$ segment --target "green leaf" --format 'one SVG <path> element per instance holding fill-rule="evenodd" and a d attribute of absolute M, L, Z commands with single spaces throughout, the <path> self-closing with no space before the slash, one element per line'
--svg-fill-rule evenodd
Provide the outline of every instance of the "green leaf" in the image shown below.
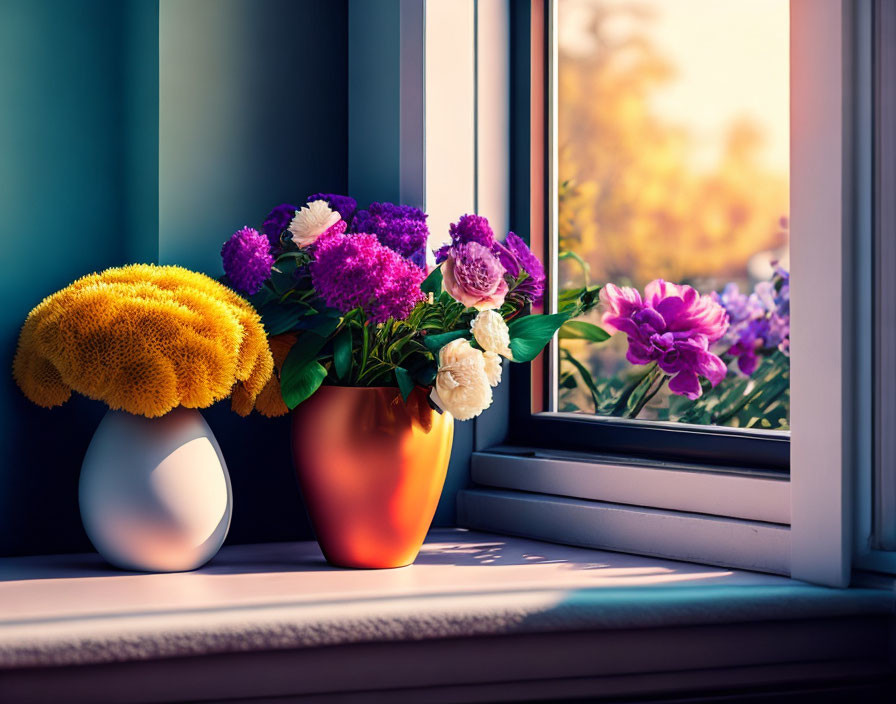
<path fill-rule="evenodd" d="M 472 333 L 469 329 L 464 329 L 435 335 L 427 335 L 423 341 L 427 349 L 434 353 L 438 352 L 443 346 L 456 339 L 463 338 L 469 339 Z"/>
<path fill-rule="evenodd" d="M 311 309 L 305 305 L 297 304 L 278 304 L 264 307 L 262 311 L 262 322 L 268 335 L 272 336 L 291 331 L 298 327 L 300 319 L 304 317 Z"/>
<path fill-rule="evenodd" d="M 592 375 L 588 369 L 572 355 L 569 351 L 564 349 L 563 351 L 563 359 L 573 365 L 579 373 L 583 381 L 591 394 L 594 407 L 594 413 L 597 413 L 600 395 L 595 383 Z M 569 375 L 573 382 L 571 388 L 575 388 L 577 385 L 573 376 Z"/>
<path fill-rule="evenodd" d="M 508 326 L 510 337 L 510 345 L 514 362 L 528 362 L 535 358 L 548 343 L 557 331 L 569 317 L 568 313 L 557 313 L 550 315 L 529 315 L 512 321 Z"/>
<path fill-rule="evenodd" d="M 599 302 L 599 294 L 602 286 L 597 285 L 592 286 L 568 289 L 561 290 L 558 294 L 558 311 L 569 313 L 571 317 L 577 317 L 587 312 L 596 307 Z"/>
<path fill-rule="evenodd" d="M 396 379 L 404 401 L 406 401 L 413 390 L 415 386 L 410 374 L 407 370 L 402 367 L 396 367 L 394 371 Z"/>
<path fill-rule="evenodd" d="M 418 384 L 422 386 L 429 386 L 433 384 L 437 375 L 437 364 L 430 362 L 416 370 L 415 377 Z"/>
<path fill-rule="evenodd" d="M 276 263 L 279 263 L 285 261 L 292 260 L 298 263 L 305 263 L 311 259 L 307 252 L 303 250 L 291 251 L 284 252 L 277 256 Z"/>
<path fill-rule="evenodd" d="M 301 334 L 291 349 L 284 363 L 283 368 L 284 373 L 290 367 L 299 367 L 304 366 L 311 361 L 316 360 L 320 352 L 326 343 L 327 338 L 310 331 Z"/>
<path fill-rule="evenodd" d="M 421 284 L 420 288 L 425 293 L 432 293 L 436 296 L 441 292 L 443 280 L 441 269 L 441 267 L 437 267 L 429 274 Z"/>
<path fill-rule="evenodd" d="M 314 334 L 327 339 L 339 326 L 341 320 L 324 314 L 318 314 L 309 321 L 307 326 L 302 325 L 310 334 Z"/>
<path fill-rule="evenodd" d="M 598 326 L 588 322 L 582 321 L 567 321 L 561 327 L 559 331 L 559 339 L 584 339 L 593 342 L 602 342 L 610 338 L 610 334 Z"/>
<path fill-rule="evenodd" d="M 280 381 L 282 396 L 288 408 L 293 409 L 313 394 L 320 386 L 327 375 L 327 370 L 317 361 L 313 360 L 302 365 L 289 364 L 289 357 L 282 368 Z"/>
<path fill-rule="evenodd" d="M 350 375 L 352 363 L 352 336 L 350 326 L 345 326 L 334 339 L 334 367 L 338 379 L 342 381 L 346 380 Z"/>
<path fill-rule="evenodd" d="M 296 281 L 292 274 L 296 271 L 295 260 L 285 260 L 278 263 L 277 267 L 272 270 L 269 280 L 274 290 L 278 295 L 282 295 L 295 287 Z"/>

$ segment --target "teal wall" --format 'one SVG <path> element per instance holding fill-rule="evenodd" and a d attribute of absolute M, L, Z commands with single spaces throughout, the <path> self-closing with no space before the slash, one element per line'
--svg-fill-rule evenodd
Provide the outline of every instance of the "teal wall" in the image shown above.
<path fill-rule="evenodd" d="M 0 236 L 3 245 L 0 276 L 0 355 L 4 371 L 0 385 L 0 555 L 89 550 L 77 511 L 77 478 L 84 453 L 104 408 L 78 397 L 49 412 L 25 401 L 9 375 L 19 328 L 29 310 L 43 298 L 83 274 L 132 261 L 176 263 L 218 276 L 220 245 L 243 224 L 259 223 L 273 204 L 303 198 L 313 191 L 347 191 L 347 5 L 342 0 L 0 0 Z M 235 509 L 231 542 L 310 538 L 288 454 L 288 422 L 237 418 L 223 403 L 205 413 L 223 447 L 234 483 Z"/>
<path fill-rule="evenodd" d="M 19 329 L 29 310 L 43 298 L 86 273 L 138 260 L 177 264 L 216 276 L 221 275 L 219 248 L 232 232 L 246 224 L 259 225 L 273 204 L 300 201 L 313 192 L 352 192 L 363 205 L 370 200 L 398 200 L 399 0 L 353 0 L 351 17 L 347 0 L 0 0 L 0 275 L 0 356 L 4 371 L 0 386 L 0 556 L 90 550 L 78 513 L 77 484 L 81 460 L 105 407 L 78 397 L 51 411 L 30 404 L 14 385 L 9 372 Z M 289 419 L 238 418 L 224 401 L 204 412 L 226 456 L 234 490 L 235 508 L 228 543 L 311 539 L 312 535 L 293 474 L 289 450 Z M 435 520 L 440 525 L 454 524 L 456 490 L 466 485 L 474 436 L 473 423 L 458 424 L 446 489 Z M 354 83 L 348 83 L 351 40 Z"/>
<path fill-rule="evenodd" d="M 296 202 L 315 192 L 347 192 L 347 138 L 347 2 L 335 0 L 162 0 L 159 16 L 159 263 L 177 264 L 216 276 L 222 274 L 219 250 L 231 233 L 245 225 L 259 226 L 270 208 L 282 202 Z M 234 491 L 234 513 L 228 542 L 308 539 L 312 536 L 297 488 L 289 450 L 289 418 L 268 419 L 255 415 L 245 419 L 234 415 L 225 401 L 203 412 L 219 441 L 228 464 Z"/>
<path fill-rule="evenodd" d="M 131 252 L 128 222 L 134 201 L 142 199 L 127 177 L 134 166 L 130 149 L 146 150 L 144 136 L 129 132 L 125 117 L 136 105 L 153 105 L 154 97 L 140 94 L 145 86 L 137 82 L 129 86 L 123 71 L 129 61 L 147 61 L 150 67 L 157 63 L 157 47 L 144 42 L 129 47 L 125 31 L 138 9 L 133 3 L 101 0 L 0 0 L 0 237 L 3 252 L 0 265 L 0 366 L 5 370 L 0 381 L 0 554 L 84 548 L 87 543 L 80 526 L 76 497 L 77 478 L 81 458 L 104 409 L 81 398 L 52 413 L 29 404 L 14 385 L 9 372 L 19 328 L 29 310 L 43 298 L 83 274 L 125 262 Z M 151 115 L 148 130 L 155 129 Z"/>

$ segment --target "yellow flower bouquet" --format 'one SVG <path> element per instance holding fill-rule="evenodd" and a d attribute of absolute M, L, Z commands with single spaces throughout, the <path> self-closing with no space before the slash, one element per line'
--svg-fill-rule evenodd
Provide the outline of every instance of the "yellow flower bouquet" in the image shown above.
<path fill-rule="evenodd" d="M 274 362 L 260 317 L 246 300 L 212 278 L 179 267 L 135 264 L 88 275 L 43 300 L 29 314 L 21 331 L 13 364 L 13 377 L 25 395 L 37 405 L 50 408 L 64 404 L 74 391 L 105 404 L 110 408 L 93 437 L 82 467 L 79 490 L 81 513 L 86 532 L 97 549 L 109 562 L 128 569 L 175 571 L 196 568 L 214 555 L 226 537 L 233 505 L 229 476 L 215 437 L 198 410 L 230 396 L 236 412 L 247 415 L 271 376 Z"/>
<path fill-rule="evenodd" d="M 272 373 L 273 361 L 259 316 L 246 300 L 207 276 L 178 267 L 137 264 L 85 276 L 47 298 L 31 311 L 22 329 L 13 367 L 14 379 L 28 398 L 38 405 L 49 408 L 65 403 L 73 391 L 106 403 L 109 408 L 152 418 L 162 416 L 177 407 L 204 408 L 230 395 L 236 384 L 241 387 L 237 398 L 244 399 L 248 407 L 234 409 L 245 415 Z"/>

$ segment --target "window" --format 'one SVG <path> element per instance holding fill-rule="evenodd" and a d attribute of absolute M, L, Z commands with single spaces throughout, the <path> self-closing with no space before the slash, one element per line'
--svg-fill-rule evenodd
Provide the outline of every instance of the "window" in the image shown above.
<path fill-rule="evenodd" d="M 546 306 L 560 311 L 576 293 L 609 284 L 637 289 L 641 297 L 652 280 L 692 286 L 710 302 L 715 322 L 681 350 L 668 334 L 650 349 L 627 355 L 629 336 L 621 331 L 607 339 L 604 330 L 613 329 L 592 295 L 589 310 L 566 326 L 512 406 L 533 410 L 513 417 L 518 440 L 539 445 L 716 465 L 728 464 L 787 473 L 789 462 L 789 257 L 788 242 L 789 178 L 789 1 L 693 0 L 671 3 L 654 0 L 558 0 L 533 4 L 529 65 L 517 51 L 514 70 L 531 73 L 530 123 L 532 157 L 515 169 L 516 218 L 530 216 L 533 246 L 542 246 L 550 265 L 552 299 Z M 705 344 L 697 368 L 684 357 Z M 669 351 L 657 351 L 668 340 Z"/>
<path fill-rule="evenodd" d="M 889 297 L 874 279 L 874 221 L 878 236 L 892 239 L 884 199 L 872 195 L 882 193 L 893 154 L 886 147 L 892 95 L 881 82 L 891 61 L 893 17 L 887 0 L 789 0 L 791 158 L 789 244 L 794 280 L 790 391 L 790 435 L 782 431 L 564 413 L 556 408 L 559 345 L 529 370 L 513 364 L 505 414 L 485 414 L 476 423 L 471 473 L 474 486 L 458 493 L 459 521 L 464 526 L 568 543 L 791 574 L 798 579 L 834 586 L 848 586 L 853 565 L 895 572 L 894 553 L 876 549 L 874 519 L 887 515 L 887 488 L 873 472 L 875 416 L 878 440 L 885 440 L 885 411 L 872 403 L 891 391 L 872 372 L 874 359 L 886 366 L 882 347 L 873 353 L 874 315 L 891 316 Z M 557 40 L 556 1 L 510 2 L 511 138 L 511 230 L 530 233 L 532 247 L 547 250 L 559 204 L 557 151 L 548 148 L 559 134 L 551 109 L 559 62 L 548 60 Z M 885 248 L 878 242 L 878 262 L 883 272 Z M 560 303 L 557 296 L 545 302 L 549 311 Z M 555 283 L 560 268 L 548 271 Z"/>
<path fill-rule="evenodd" d="M 615 317 L 593 309 L 560 332 L 555 411 L 783 431 L 789 428 L 789 1 L 783 0 L 557 0 L 557 88 L 556 195 L 558 211 L 552 255 L 557 258 L 557 286 L 560 303 L 585 286 L 606 285 L 609 300 L 626 309 L 629 295 L 678 298 L 683 284 L 704 295 L 680 313 L 665 305 L 665 316 L 653 314 L 660 302 L 635 314 L 632 327 L 605 340 L 595 325 L 611 330 Z"/>

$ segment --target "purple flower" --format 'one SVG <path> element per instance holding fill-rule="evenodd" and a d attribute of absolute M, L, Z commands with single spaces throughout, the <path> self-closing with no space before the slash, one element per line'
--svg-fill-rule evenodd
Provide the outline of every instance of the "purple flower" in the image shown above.
<path fill-rule="evenodd" d="M 367 210 L 362 210 L 357 213 L 352 224 L 352 232 L 374 234 L 382 244 L 397 252 L 406 258 L 412 258 L 416 264 L 422 255 L 422 264 L 418 264 L 421 269 L 425 268 L 425 249 L 430 235 L 426 222 L 427 215 L 419 208 L 388 203 L 373 202 Z"/>
<path fill-rule="evenodd" d="M 443 283 L 446 291 L 454 298 L 466 306 L 482 310 L 501 307 L 508 290 L 504 268 L 498 258 L 486 246 L 474 241 L 452 246 L 448 251 L 447 257 L 442 266 Z"/>
<path fill-rule="evenodd" d="M 350 222 L 352 216 L 357 209 L 357 203 L 355 199 L 349 196 L 334 194 L 317 193 L 309 196 L 305 201 L 308 203 L 318 200 L 325 200 L 331 208 L 339 213 L 342 219 L 347 222 Z"/>
<path fill-rule="evenodd" d="M 458 222 L 449 225 L 449 233 L 453 244 L 463 244 L 471 242 L 477 242 L 490 250 L 495 243 L 495 238 L 493 230 L 485 217 L 473 214 L 465 214 L 459 218 Z"/>
<path fill-rule="evenodd" d="M 759 355 L 777 347 L 784 355 L 789 355 L 789 325 L 790 321 L 789 306 L 789 273 L 778 266 L 772 280 L 757 283 L 752 294 L 748 295 L 740 293 L 736 284 L 730 282 L 720 294 L 712 294 L 715 300 L 727 310 L 731 319 L 731 326 L 721 342 L 727 348 L 726 353 L 736 358 L 739 370 L 747 376 L 751 375 L 759 365 Z"/>
<path fill-rule="evenodd" d="M 494 249 L 496 243 L 493 230 L 485 217 L 473 214 L 465 214 L 449 226 L 450 244 L 446 244 L 436 251 L 436 262 L 441 263 L 447 258 L 450 248 L 455 245 L 476 242 L 490 250 Z"/>
<path fill-rule="evenodd" d="M 362 308 L 371 322 L 380 323 L 392 318 L 404 320 L 424 296 L 420 288 L 424 276 L 421 270 L 392 250 L 380 244 L 373 234 L 359 234 L 347 235 L 333 234 L 317 241 L 314 261 L 310 265 L 313 286 L 328 305 L 345 313 L 356 308 Z"/>
<path fill-rule="evenodd" d="M 270 241 L 253 228 L 245 227 L 236 232 L 223 246 L 221 252 L 224 270 L 235 288 L 249 295 L 257 293 L 261 288 L 265 280 L 269 278 L 275 260 L 270 252 L 271 246 Z"/>
<path fill-rule="evenodd" d="M 710 296 L 724 308 L 728 314 L 730 322 L 732 326 L 745 320 L 752 318 L 757 311 L 758 307 L 755 299 L 745 294 L 740 293 L 738 285 L 732 281 L 726 285 L 721 294 L 711 291 Z"/>
<path fill-rule="evenodd" d="M 702 296 L 690 286 L 671 284 L 660 279 L 646 285 L 643 301 L 636 289 L 608 284 L 600 291 L 600 298 L 605 307 L 602 323 L 607 330 L 624 332 L 628 336 L 629 346 L 626 357 L 632 364 L 647 364 L 655 361 L 665 373 L 672 375 L 669 385 L 670 391 L 693 400 L 703 394 L 698 376 L 705 377 L 714 387 L 726 376 L 727 368 L 720 358 L 709 351 L 709 345 L 723 336 L 729 325 L 728 313 L 709 295 Z"/>
<path fill-rule="evenodd" d="M 493 250 L 498 257 L 512 283 L 524 272 L 528 275 L 512 292 L 522 295 L 527 301 L 536 303 L 540 301 L 543 295 L 546 278 L 544 268 L 541 262 L 532 252 L 521 237 L 509 231 L 503 243 L 496 243 Z"/>
<path fill-rule="evenodd" d="M 267 237 L 272 248 L 278 248 L 281 243 L 281 234 L 288 227 L 298 208 L 290 204 L 281 204 L 272 209 L 267 216 L 262 226 L 262 231 Z"/>

